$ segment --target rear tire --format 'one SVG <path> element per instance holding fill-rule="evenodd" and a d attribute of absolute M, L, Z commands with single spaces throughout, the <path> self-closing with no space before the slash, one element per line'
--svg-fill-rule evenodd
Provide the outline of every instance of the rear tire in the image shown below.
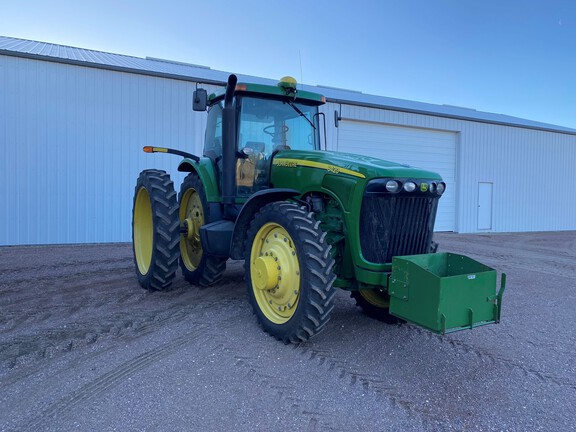
<path fill-rule="evenodd" d="M 216 220 L 211 214 L 202 182 L 196 173 L 190 173 L 183 181 L 178 199 L 180 208 L 179 213 L 179 219 L 181 227 L 186 227 L 187 232 L 180 235 L 180 266 L 185 279 L 192 284 L 203 286 L 212 285 L 220 281 L 226 268 L 226 258 L 211 256 L 203 252 L 199 232 L 201 226 Z"/>
<path fill-rule="evenodd" d="M 253 310 L 262 328 L 274 337 L 287 343 L 297 343 L 305 341 L 322 330 L 329 320 L 335 290 L 333 284 L 336 277 L 333 272 L 334 260 L 330 255 L 330 248 L 325 239 L 326 235 L 320 228 L 320 222 L 315 220 L 312 213 L 306 211 L 294 204 L 286 202 L 275 202 L 264 206 L 255 216 L 248 231 L 245 261 L 245 277 L 248 283 L 248 293 Z"/>
<path fill-rule="evenodd" d="M 178 206 L 173 185 L 169 175 L 165 171 L 155 170 L 146 170 L 141 172 L 136 184 L 133 208 L 132 231 L 134 260 L 139 283 L 143 288 L 153 290 L 164 290 L 170 286 L 177 270 L 179 235 Z"/>

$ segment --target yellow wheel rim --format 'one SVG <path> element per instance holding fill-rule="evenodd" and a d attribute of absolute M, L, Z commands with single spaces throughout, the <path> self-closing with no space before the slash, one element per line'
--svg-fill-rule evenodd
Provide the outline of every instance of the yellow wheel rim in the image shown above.
<path fill-rule="evenodd" d="M 383 293 L 379 291 L 375 290 L 360 290 L 359 292 L 362 297 L 369 303 L 374 306 L 380 308 L 389 308 L 390 303 L 388 297 Z"/>
<path fill-rule="evenodd" d="M 187 229 L 186 233 L 181 234 L 180 247 L 181 257 L 184 264 L 189 271 L 195 271 L 199 266 L 203 253 L 200 238 L 200 228 L 205 222 L 202 202 L 199 195 L 195 189 L 190 188 L 184 194 L 180 204 L 179 215 L 181 226 Z"/>
<path fill-rule="evenodd" d="M 294 314 L 298 305 L 300 290 L 300 269 L 297 252 L 292 239 L 286 230 L 277 223 L 266 223 L 257 233 L 251 248 L 250 261 L 250 271 L 251 283 L 254 296 L 260 309 L 267 319 L 276 324 L 285 324 Z"/>
<path fill-rule="evenodd" d="M 153 226 L 152 209 L 149 195 L 147 190 L 141 186 L 137 194 L 134 211 L 134 228 L 133 226 L 134 247 L 136 262 L 140 273 L 143 275 L 147 274 L 152 260 L 153 238 Z"/>

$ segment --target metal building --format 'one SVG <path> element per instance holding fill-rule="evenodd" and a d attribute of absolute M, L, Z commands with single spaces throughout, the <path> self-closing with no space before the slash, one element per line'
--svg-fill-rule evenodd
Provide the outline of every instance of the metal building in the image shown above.
<path fill-rule="evenodd" d="M 145 59 L 5 37 L 0 37 L 0 245 L 111 242 L 122 242 L 131 240 L 131 213 L 134 183 L 141 169 L 160 168 L 170 172 L 178 190 L 183 175 L 175 170 L 180 159 L 164 155 L 146 155 L 141 150 L 144 145 L 169 146 L 201 154 L 205 115 L 192 111 L 192 93 L 199 82 L 210 91 L 226 82 L 228 73 L 198 66 L 149 58 Z M 400 100 L 325 87 L 303 86 L 307 90 L 324 94 L 329 102 L 322 108 L 326 116 L 328 149 L 365 154 L 429 169 L 440 173 L 449 187 L 441 201 L 436 226 L 436 231 L 490 232 L 576 230 L 576 198 L 570 187 L 576 183 L 576 130 L 503 115 L 480 112 L 469 109 Z M 273 80 L 239 75 L 240 80 L 272 84 Z"/>

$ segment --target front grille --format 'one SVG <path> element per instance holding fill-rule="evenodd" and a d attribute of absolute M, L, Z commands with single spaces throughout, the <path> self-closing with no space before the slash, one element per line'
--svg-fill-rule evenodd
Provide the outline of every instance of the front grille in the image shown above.
<path fill-rule="evenodd" d="M 375 263 L 390 263 L 393 256 L 398 256 L 428 253 L 432 238 L 437 206 L 439 197 L 418 195 L 413 196 L 385 194 L 366 194 L 363 198 L 360 221 L 360 235 L 362 252 L 365 259 Z"/>

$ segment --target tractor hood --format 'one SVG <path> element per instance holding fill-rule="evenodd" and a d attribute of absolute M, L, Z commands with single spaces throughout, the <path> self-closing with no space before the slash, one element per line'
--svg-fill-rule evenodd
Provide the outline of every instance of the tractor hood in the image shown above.
<path fill-rule="evenodd" d="M 315 168 L 326 171 L 333 174 L 340 174 L 363 179 L 381 178 L 385 177 L 404 178 L 414 178 L 436 180 L 441 180 L 440 175 L 434 172 L 371 157 L 354 154 L 324 151 L 307 151 L 291 150 L 289 151 L 282 151 L 275 156 L 273 163 L 274 167 L 286 167 L 290 168 L 303 167 Z"/>

